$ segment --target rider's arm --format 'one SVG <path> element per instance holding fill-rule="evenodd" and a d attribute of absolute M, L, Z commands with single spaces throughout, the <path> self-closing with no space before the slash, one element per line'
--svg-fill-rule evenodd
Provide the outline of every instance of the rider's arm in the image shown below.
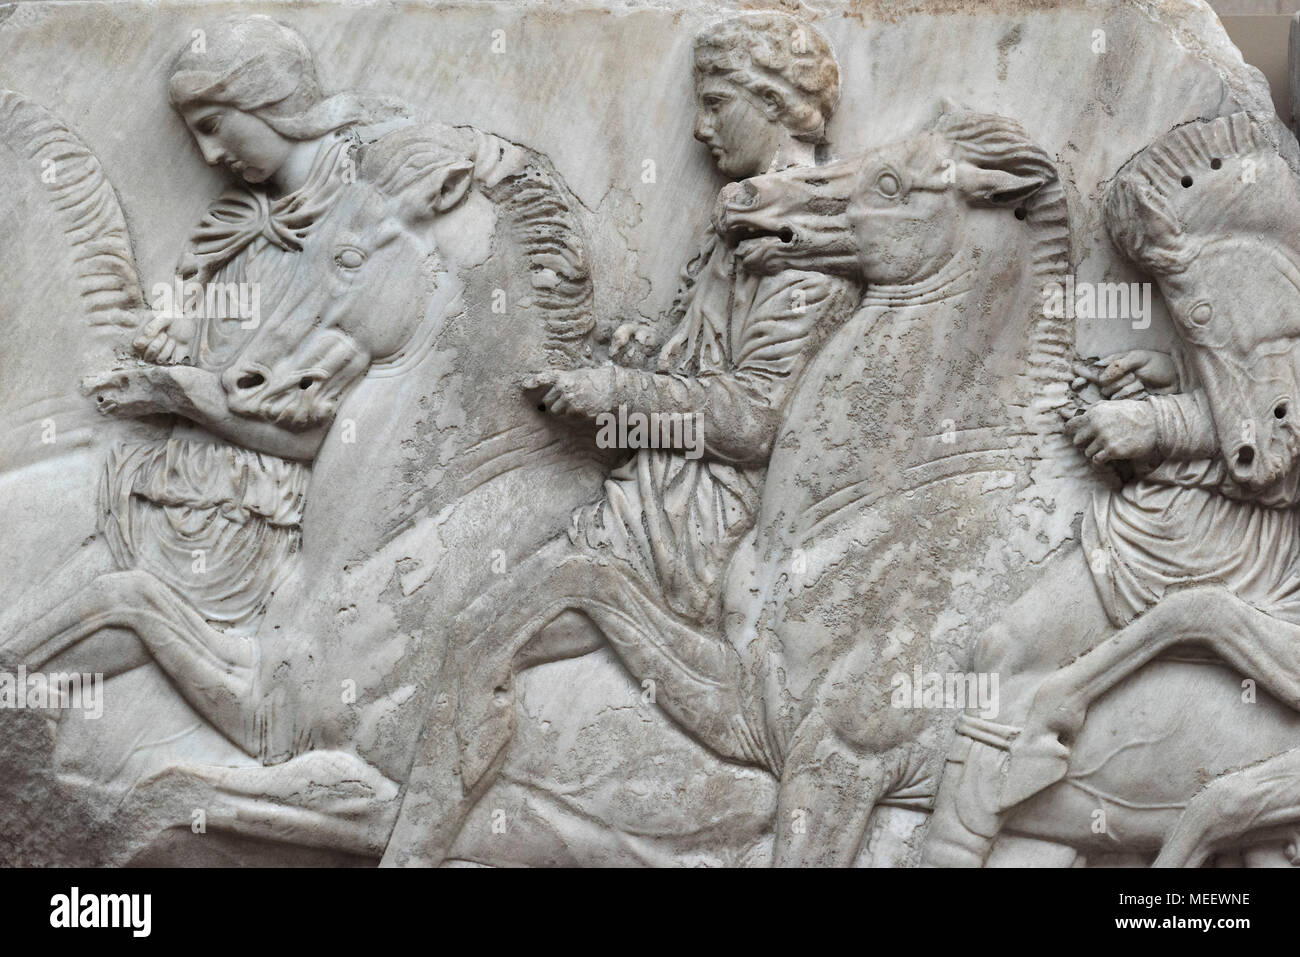
<path fill-rule="evenodd" d="M 1157 452 L 1162 458 L 1176 460 L 1193 460 L 1211 457 L 1219 451 L 1219 444 L 1204 390 L 1198 389 L 1191 392 L 1152 396 L 1146 400 L 1153 410 Z"/>
<path fill-rule="evenodd" d="M 216 373 L 190 366 L 157 366 L 150 368 L 149 375 L 168 411 L 195 422 L 220 437 L 249 449 L 292 460 L 311 461 L 319 449 L 329 426 L 328 421 L 303 431 L 293 431 L 266 420 L 234 414 L 229 407 L 227 396 Z"/>
<path fill-rule="evenodd" d="M 614 403 L 627 405 L 629 412 L 702 414 L 704 447 L 710 458 L 740 464 L 765 464 L 783 417 L 785 403 L 809 357 L 832 326 L 848 317 L 860 294 L 856 286 L 849 281 L 817 273 L 789 271 L 761 281 L 747 318 L 746 333 L 736 356 L 734 369 L 724 372 L 707 372 L 696 377 L 670 373 L 657 373 L 614 367 Z"/>

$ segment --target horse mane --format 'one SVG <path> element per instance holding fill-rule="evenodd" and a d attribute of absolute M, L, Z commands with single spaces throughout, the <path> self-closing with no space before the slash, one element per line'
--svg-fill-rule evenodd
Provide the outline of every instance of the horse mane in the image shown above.
<path fill-rule="evenodd" d="M 1184 271 L 1196 257 L 1205 241 L 1233 233 L 1264 234 L 1294 250 L 1295 207 L 1280 209 L 1282 194 L 1275 186 L 1279 176 L 1295 180 L 1266 130 L 1245 112 L 1209 120 L 1196 120 L 1178 127 L 1151 143 L 1121 167 L 1106 190 L 1103 206 L 1105 224 L 1114 244 L 1133 264 L 1153 275 L 1171 275 Z M 1270 188 L 1261 190 L 1256 181 L 1268 181 Z M 1202 194 L 1211 189 L 1212 203 Z"/>
<path fill-rule="evenodd" d="M 954 160 L 1044 182 L 1042 186 L 1020 204 L 1018 211 L 1033 237 L 1033 288 L 1042 289 L 1052 284 L 1063 284 L 1070 265 L 1069 213 L 1064 190 L 1052 159 L 1015 120 L 1001 115 L 981 113 L 959 108 L 945 108 L 927 130 L 946 139 Z M 1072 472 L 1076 464 L 1072 449 L 1062 435 L 1055 410 L 1070 402 L 1069 385 L 1073 377 L 1072 362 L 1076 343 L 1073 320 L 1047 315 L 1036 298 L 1032 308 L 1029 351 L 1024 372 L 1018 377 L 1016 393 L 1020 400 L 1013 404 L 1021 420 L 1015 432 L 1027 447 L 1026 454 L 1052 461 L 1057 474 Z"/>
<path fill-rule="evenodd" d="M 543 348 L 553 366 L 568 369 L 590 362 L 590 336 L 596 324 L 592 306 L 594 295 L 583 234 L 575 212 L 578 203 L 547 159 L 535 151 L 473 128 L 422 124 L 393 132 L 366 148 L 361 172 L 378 190 L 390 194 L 402 191 L 425 173 L 456 161 L 470 160 L 474 165 L 474 182 L 478 189 L 503 213 L 507 229 L 523 251 L 533 292 L 528 304 L 542 311 L 545 332 Z"/>
<path fill-rule="evenodd" d="M 89 325 L 134 328 L 136 320 L 130 311 L 144 307 L 144 298 L 124 217 L 118 199 L 96 155 L 50 111 L 12 90 L 0 90 L 0 140 L 33 165 L 33 180 L 39 184 L 53 214 L 73 250 L 77 284 L 86 303 Z M 42 175 L 52 169 L 53 176 Z"/>

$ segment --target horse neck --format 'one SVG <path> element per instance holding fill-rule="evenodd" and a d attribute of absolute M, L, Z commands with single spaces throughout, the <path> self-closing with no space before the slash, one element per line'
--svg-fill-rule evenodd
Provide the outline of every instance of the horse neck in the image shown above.
<path fill-rule="evenodd" d="M 918 277 L 899 283 L 874 283 L 869 281 L 861 303 L 864 308 L 919 310 L 964 297 L 971 289 L 974 279 L 975 264 L 959 249 L 934 269 Z"/>
<path fill-rule="evenodd" d="M 562 477 L 584 469 L 593 459 L 592 451 L 573 428 L 537 408 L 536 399 L 525 392 L 522 380 L 549 365 L 547 330 L 539 310 L 527 306 L 527 276 L 520 280 L 485 263 L 470 272 L 456 311 L 447 317 L 430 343 L 404 367 L 372 369 L 360 388 L 388 393 L 383 405 L 397 412 L 381 417 L 388 434 L 376 444 L 380 468 L 424 476 L 396 508 L 386 511 L 379 525 L 392 531 L 473 495 L 535 491 L 546 500 L 534 504 L 539 512 L 553 507 L 567 515 L 572 506 Z M 506 311 L 493 312 L 493 291 L 507 291 Z M 492 262 L 510 263 L 513 257 L 493 255 Z M 385 449 L 408 449 L 395 459 Z M 411 403 L 425 406 L 418 414 L 412 414 Z"/>
<path fill-rule="evenodd" d="M 979 427 L 1009 421 L 1008 407 L 1024 408 L 1053 383 L 1069 383 L 1067 354 L 1073 347 L 1072 330 L 1057 327 L 1043 316 L 1041 289 L 1045 282 L 1063 280 L 1068 263 L 1068 235 L 1061 192 L 1054 184 L 1029 209 L 1027 220 L 1017 220 L 1010 209 L 970 207 L 963 210 L 958 247 L 936 268 L 905 283 L 868 285 L 861 308 L 876 312 L 874 322 L 888 334 L 905 335 L 913 325 L 924 325 L 924 339 L 931 343 L 932 353 L 914 386 L 921 415 L 929 403 L 948 410 L 941 418 L 954 418 L 954 411 L 969 415 Z"/>

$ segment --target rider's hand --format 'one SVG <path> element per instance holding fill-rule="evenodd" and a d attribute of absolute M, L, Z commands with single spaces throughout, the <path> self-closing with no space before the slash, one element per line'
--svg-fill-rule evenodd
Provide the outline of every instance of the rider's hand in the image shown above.
<path fill-rule="evenodd" d="M 1074 370 L 1080 378 L 1096 385 L 1102 396 L 1108 399 L 1124 399 L 1141 397 L 1148 394 L 1164 394 L 1179 389 L 1178 372 L 1173 359 L 1165 353 L 1146 350 L 1134 350 L 1114 354 L 1092 363 L 1077 363 Z"/>
<path fill-rule="evenodd" d="M 541 399 L 541 404 L 549 411 L 556 414 L 568 414 L 593 418 L 603 412 L 611 412 L 614 406 L 614 368 L 607 366 L 569 370 L 550 370 L 529 377 L 523 384 L 526 389 L 549 387 Z"/>
<path fill-rule="evenodd" d="M 658 343 L 658 334 L 655 326 L 642 322 L 631 322 L 620 325 L 614 332 L 610 341 L 610 357 L 626 366 L 641 367 L 648 361 Z"/>
<path fill-rule="evenodd" d="M 1117 460 L 1138 460 L 1152 456 L 1157 450 L 1157 437 L 1154 412 L 1148 402 L 1120 400 L 1099 402 L 1065 422 L 1065 432 L 1094 466 Z"/>
<path fill-rule="evenodd" d="M 133 350 L 136 355 L 148 362 L 163 365 L 180 363 L 190 361 L 193 356 L 193 344 L 197 331 L 197 324 L 194 319 L 182 315 L 154 314 L 141 325 L 132 343 Z"/>

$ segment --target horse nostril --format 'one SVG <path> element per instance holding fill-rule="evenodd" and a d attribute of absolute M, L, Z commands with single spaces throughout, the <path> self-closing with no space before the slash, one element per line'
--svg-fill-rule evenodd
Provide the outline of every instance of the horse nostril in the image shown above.
<path fill-rule="evenodd" d="M 1248 467 L 1252 465 L 1255 455 L 1253 448 L 1249 446 L 1243 446 L 1239 451 L 1237 455 L 1237 462 L 1240 467 Z"/>
<path fill-rule="evenodd" d="M 794 235 L 793 230 L 786 226 L 779 231 L 778 236 L 781 242 L 785 244 L 789 244 L 793 241 Z"/>
<path fill-rule="evenodd" d="M 252 389 L 257 387 L 264 383 L 265 379 L 260 373 L 249 373 L 239 378 L 236 383 L 237 388 L 242 389 Z"/>
<path fill-rule="evenodd" d="M 300 380 L 298 388 L 301 390 L 306 390 L 310 388 L 315 380 L 309 377 L 305 377 Z"/>
<path fill-rule="evenodd" d="M 1277 406 L 1274 411 L 1274 415 L 1276 419 L 1281 420 L 1286 418 L 1288 410 L 1287 405 L 1284 403 Z"/>

